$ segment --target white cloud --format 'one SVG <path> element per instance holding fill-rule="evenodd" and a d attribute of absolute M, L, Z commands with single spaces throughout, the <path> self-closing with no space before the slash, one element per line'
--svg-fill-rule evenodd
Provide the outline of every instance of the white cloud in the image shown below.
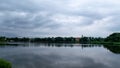
<path fill-rule="evenodd" d="M 59 23 L 63 25 L 65 25 L 69 27 L 70 25 L 73 26 L 73 25 L 80 26 L 87 25 L 91 23 L 91 18 L 86 17 L 82 16 L 71 16 L 67 15 L 57 14 L 58 15 L 54 15 L 52 18 L 53 21 L 57 23 Z"/>

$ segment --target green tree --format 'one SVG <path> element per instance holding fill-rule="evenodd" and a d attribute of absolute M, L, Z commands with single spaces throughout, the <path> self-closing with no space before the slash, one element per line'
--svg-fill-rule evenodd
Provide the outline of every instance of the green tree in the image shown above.
<path fill-rule="evenodd" d="M 114 33 L 110 35 L 105 39 L 105 41 L 110 42 L 120 42 L 120 33 Z"/>
<path fill-rule="evenodd" d="M 6 38 L 4 37 L 0 37 L 0 43 L 4 43 L 6 40 Z"/>

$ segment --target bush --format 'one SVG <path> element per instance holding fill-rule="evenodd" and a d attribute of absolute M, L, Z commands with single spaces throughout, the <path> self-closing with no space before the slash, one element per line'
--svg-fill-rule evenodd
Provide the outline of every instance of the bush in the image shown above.
<path fill-rule="evenodd" d="M 11 63 L 8 62 L 2 59 L 0 59 L 0 68 L 12 68 Z"/>

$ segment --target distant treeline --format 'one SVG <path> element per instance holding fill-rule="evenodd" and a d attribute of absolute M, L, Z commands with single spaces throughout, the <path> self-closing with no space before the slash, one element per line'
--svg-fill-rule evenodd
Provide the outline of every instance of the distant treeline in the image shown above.
<path fill-rule="evenodd" d="M 85 36 L 74 38 L 76 37 L 53 37 L 39 38 L 29 38 L 25 37 L 21 38 L 16 37 L 12 38 L 4 37 L 0 37 L 0 42 L 33 42 L 46 43 L 85 43 L 83 44 L 89 43 L 93 43 L 106 42 L 120 42 L 120 33 L 114 33 L 109 36 L 105 38 L 97 37 L 85 37 Z"/>
<path fill-rule="evenodd" d="M 79 38 L 69 37 L 54 37 L 40 38 L 29 38 L 25 37 L 21 38 L 16 37 L 14 38 L 0 37 L 1 40 L 0 41 L 14 42 L 35 42 L 48 43 L 88 43 L 95 42 L 104 41 L 104 38 L 100 38 L 99 36 L 99 38 L 93 37 L 83 37 Z"/>

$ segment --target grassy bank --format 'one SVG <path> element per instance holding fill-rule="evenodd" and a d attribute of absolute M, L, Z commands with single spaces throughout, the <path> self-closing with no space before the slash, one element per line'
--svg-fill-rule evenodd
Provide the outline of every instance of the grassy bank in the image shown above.
<path fill-rule="evenodd" d="M 12 67 L 11 63 L 6 61 L 2 59 L 0 59 L 0 68 L 12 68 Z"/>
<path fill-rule="evenodd" d="M 4 42 L 0 42 L 0 46 L 12 46 L 10 45 L 14 46 L 23 45 L 23 44 L 11 43 Z"/>
<path fill-rule="evenodd" d="M 13 45 L 16 46 L 21 45 L 19 44 L 14 44 L 2 43 L 4 44 L 0 44 L 0 46 L 7 46 L 5 45 L 9 46 L 12 45 L 13 47 Z"/>

